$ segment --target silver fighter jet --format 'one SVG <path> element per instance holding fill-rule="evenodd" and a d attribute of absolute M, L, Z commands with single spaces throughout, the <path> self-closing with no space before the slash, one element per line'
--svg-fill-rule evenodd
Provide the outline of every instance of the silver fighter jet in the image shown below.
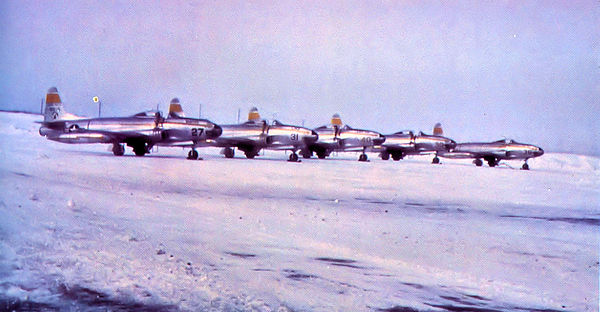
<path fill-rule="evenodd" d="M 518 143 L 512 140 L 503 139 L 495 142 L 483 143 L 463 143 L 457 144 L 455 148 L 448 152 L 443 152 L 439 153 L 440 156 L 448 158 L 474 158 L 473 163 L 477 166 L 482 166 L 482 159 L 489 163 L 489 167 L 494 167 L 498 164 L 500 160 L 508 160 L 523 159 L 525 163 L 521 166 L 523 170 L 529 170 L 529 166 L 526 161 L 531 158 L 538 157 L 544 154 L 543 149 L 534 145 Z"/>
<path fill-rule="evenodd" d="M 313 152 L 317 154 L 318 158 L 322 159 L 330 155 L 330 153 L 335 151 L 350 152 L 363 151 L 359 157 L 358 161 L 367 161 L 367 157 L 366 152 L 368 148 L 381 145 L 386 139 L 384 136 L 377 132 L 369 130 L 355 129 L 342 123 L 340 116 L 334 113 L 330 125 L 326 125 L 313 129 L 318 133 L 319 140 L 308 146 L 308 148 L 302 151 L 303 157 L 308 158 L 312 157 Z"/>
<path fill-rule="evenodd" d="M 393 160 L 397 161 L 408 155 L 413 155 L 436 154 L 432 161 L 435 164 L 439 163 L 438 152 L 447 152 L 456 146 L 456 142 L 448 138 L 443 136 L 443 131 L 440 123 L 438 123 L 434 126 L 433 135 L 428 135 L 421 132 L 416 136 L 412 131 L 403 131 L 388 135 L 385 135 L 386 140 L 382 145 L 380 149 L 373 149 L 373 151 L 380 151 L 380 157 L 384 160 L 388 160 L 391 156 Z"/>
<path fill-rule="evenodd" d="M 222 135 L 216 139 L 210 142 L 210 145 L 224 148 L 223 152 L 226 158 L 233 158 L 235 153 L 235 148 L 244 152 L 247 158 L 253 158 L 259 155 L 260 149 L 284 150 L 288 150 L 292 151 L 289 157 L 289 161 L 298 161 L 298 156 L 295 151 L 306 149 L 311 144 L 317 141 L 318 137 L 317 133 L 310 129 L 303 127 L 283 124 L 275 119 L 270 125 L 266 120 L 261 119 L 257 109 L 254 106 L 250 111 L 248 117 L 248 121 L 240 124 L 221 125 L 222 129 Z"/>
<path fill-rule="evenodd" d="M 98 118 L 85 118 L 66 113 L 57 90 L 54 86 L 48 90 L 44 117 L 39 133 L 49 139 L 60 142 L 73 144 L 82 143 L 104 143 L 113 145 L 112 151 L 114 155 L 119 156 L 123 155 L 125 151 L 124 144 L 132 147 L 135 155 L 142 156 L 148 153 L 154 145 L 163 142 L 172 142 L 185 139 L 180 137 L 183 126 L 179 120 L 173 121 L 165 120 L 159 112 L 144 112 L 128 117 Z M 198 139 L 204 139 L 219 133 L 205 131 L 205 124 L 194 124 L 193 128 L 199 133 Z M 186 131 L 194 132 L 186 127 Z M 212 129 L 216 126 L 211 123 Z"/>
<path fill-rule="evenodd" d="M 161 122 L 163 130 L 163 139 L 155 144 L 161 146 L 168 146 L 187 147 L 191 148 L 187 158 L 193 160 L 198 159 L 198 153 L 195 147 L 205 146 L 221 135 L 222 131 L 221 127 L 206 119 L 192 118 L 185 117 L 182 107 L 178 98 L 173 98 L 170 103 L 168 117 Z"/>

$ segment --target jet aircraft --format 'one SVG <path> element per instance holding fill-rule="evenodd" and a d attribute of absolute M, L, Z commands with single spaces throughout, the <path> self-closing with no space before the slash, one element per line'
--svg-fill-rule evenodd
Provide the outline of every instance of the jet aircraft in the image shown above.
<path fill-rule="evenodd" d="M 289 161 L 298 161 L 298 156 L 295 151 L 306 149 L 308 145 L 314 143 L 318 138 L 317 133 L 310 129 L 303 127 L 284 124 L 277 120 L 275 120 L 270 124 L 265 120 L 261 118 L 257 108 L 253 107 L 249 112 L 248 121 L 238 124 L 221 125 L 222 129 L 222 135 L 216 139 L 206 143 L 212 146 L 224 148 L 223 152 L 226 158 L 234 158 L 236 148 L 244 152 L 246 157 L 250 159 L 258 156 L 261 149 L 282 150 L 288 150 L 292 151 L 289 157 Z"/>
<path fill-rule="evenodd" d="M 317 154 L 318 158 L 323 159 L 330 155 L 334 151 L 345 151 L 343 152 L 360 151 L 364 152 L 359 157 L 358 161 L 367 161 L 367 155 L 366 154 L 367 148 L 380 145 L 384 142 L 386 138 L 377 132 L 369 130 L 355 129 L 342 123 L 339 114 L 333 114 L 330 125 L 325 125 L 314 129 L 318 135 L 319 139 L 315 142 L 309 145 L 307 149 L 303 150 L 302 154 L 304 158 L 310 158 L 313 152 Z"/>
<path fill-rule="evenodd" d="M 150 152 L 153 146 L 161 142 L 174 142 L 180 139 L 182 131 L 190 131 L 191 135 L 199 140 L 216 137 L 219 133 L 218 127 L 211 122 L 193 124 L 192 127 L 185 128 L 179 120 L 171 121 L 163 118 L 159 112 L 142 112 L 129 117 L 91 118 L 79 117 L 65 112 L 61 99 L 56 88 L 52 87 L 47 91 L 44 119 L 39 130 L 40 135 L 44 136 L 48 139 L 60 142 L 73 144 L 82 143 L 98 143 L 113 144 L 112 153 L 117 156 L 122 156 L 125 151 L 124 144 L 132 147 L 135 155 L 142 156 Z M 218 129 L 213 131 L 204 131 L 207 127 L 211 129 Z M 194 135 L 194 128 L 197 134 Z"/>
<path fill-rule="evenodd" d="M 439 152 L 448 151 L 456 146 L 456 142 L 448 138 L 443 136 L 443 131 L 440 123 L 438 123 L 434 126 L 433 135 L 428 135 L 422 132 L 416 135 L 411 131 L 401 131 L 389 135 L 385 135 L 386 140 L 379 149 L 374 148 L 373 151 L 380 151 L 380 157 L 384 160 L 388 160 L 391 156 L 393 160 L 397 161 L 408 155 L 421 155 L 435 153 L 432 163 L 436 164 L 440 161 L 437 154 Z"/>
<path fill-rule="evenodd" d="M 211 142 L 222 134 L 222 128 L 206 119 L 194 118 L 187 118 L 184 113 L 178 98 L 173 98 L 170 103 L 169 109 L 169 113 L 166 119 L 163 119 L 162 125 L 163 129 L 163 139 L 155 144 L 161 146 L 166 146 L 191 147 L 187 158 L 193 160 L 198 159 L 198 153 L 195 147 L 202 146 L 206 146 L 207 142 Z"/>
<path fill-rule="evenodd" d="M 495 142 L 477 143 L 463 143 L 457 144 L 450 152 L 440 152 L 439 155 L 448 158 L 456 158 L 460 159 L 469 158 L 474 158 L 473 163 L 477 166 L 482 166 L 482 159 L 489 163 L 489 167 L 494 167 L 498 164 L 500 160 L 506 160 L 523 159 L 524 163 L 521 169 L 525 170 L 529 170 L 529 166 L 526 161 L 531 158 L 538 157 L 544 154 L 543 149 L 534 145 L 518 143 L 513 140 L 504 139 Z"/>

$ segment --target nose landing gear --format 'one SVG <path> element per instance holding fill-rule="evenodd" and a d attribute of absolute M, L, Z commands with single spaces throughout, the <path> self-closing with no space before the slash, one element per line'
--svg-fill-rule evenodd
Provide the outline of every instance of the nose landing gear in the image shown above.
<path fill-rule="evenodd" d="M 194 149 L 193 149 L 189 151 L 187 159 L 191 160 L 195 160 L 197 159 L 202 160 L 202 158 L 197 157 L 199 156 L 198 152 Z"/>
<path fill-rule="evenodd" d="M 291 153 L 288 160 L 290 162 L 300 162 L 299 159 L 299 158 L 295 151 L 293 153 L 292 151 L 292 155 Z"/>

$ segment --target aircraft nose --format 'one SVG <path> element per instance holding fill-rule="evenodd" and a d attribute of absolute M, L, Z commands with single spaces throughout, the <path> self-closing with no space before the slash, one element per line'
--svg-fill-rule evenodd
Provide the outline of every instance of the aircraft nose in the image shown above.
<path fill-rule="evenodd" d="M 219 125 L 214 125 L 213 129 L 206 131 L 207 136 L 209 139 L 213 139 L 219 137 L 222 133 L 222 127 L 218 126 Z"/>
<path fill-rule="evenodd" d="M 544 150 L 542 148 L 538 148 L 538 152 L 537 150 L 534 154 L 536 157 L 540 156 L 544 154 Z"/>
<path fill-rule="evenodd" d="M 445 144 L 445 148 L 448 150 L 454 149 L 455 148 L 457 143 L 453 140 L 449 139 Z"/>

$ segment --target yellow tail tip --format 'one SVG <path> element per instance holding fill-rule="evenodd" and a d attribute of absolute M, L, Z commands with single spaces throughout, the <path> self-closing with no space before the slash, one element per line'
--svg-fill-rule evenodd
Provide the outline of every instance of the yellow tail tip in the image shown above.
<path fill-rule="evenodd" d="M 54 104 L 61 103 L 61 100 L 56 87 L 51 87 L 48 91 L 46 97 L 46 104 Z"/>
<path fill-rule="evenodd" d="M 249 112 L 248 117 L 248 121 L 257 121 L 261 119 L 260 115 L 257 108 L 256 107 L 252 107 Z"/>
<path fill-rule="evenodd" d="M 342 125 L 342 121 L 339 114 L 338 115 L 337 113 L 332 116 L 331 123 L 333 125 L 341 126 Z"/>
<path fill-rule="evenodd" d="M 170 103 L 169 110 L 169 115 L 172 116 L 184 117 L 184 115 L 182 107 L 178 98 L 173 98 Z"/>
<path fill-rule="evenodd" d="M 433 130 L 433 135 L 440 136 L 444 135 L 443 134 L 443 130 L 441 124 L 442 123 L 436 123 Z"/>

